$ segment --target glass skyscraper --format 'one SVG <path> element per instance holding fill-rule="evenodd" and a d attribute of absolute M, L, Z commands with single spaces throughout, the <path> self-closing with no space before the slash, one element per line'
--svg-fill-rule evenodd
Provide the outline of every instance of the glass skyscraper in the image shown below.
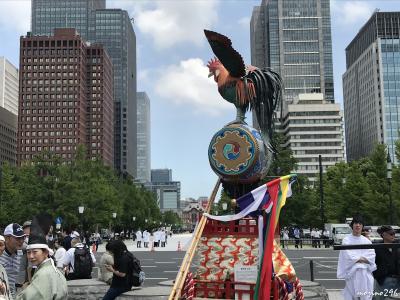
<path fill-rule="evenodd" d="M 251 64 L 260 68 L 269 67 L 281 74 L 284 84 L 284 99 L 291 102 L 301 93 L 322 93 L 327 101 L 334 102 L 331 30 L 330 25 L 330 13 L 329 0 L 262 0 L 261 5 L 254 8 L 251 21 Z"/>
<path fill-rule="evenodd" d="M 114 167 L 123 173 L 127 173 L 136 178 L 137 160 L 137 151 L 136 147 L 137 141 L 136 98 L 136 38 L 129 15 L 126 11 L 118 9 L 106 9 L 106 0 L 32 0 L 32 35 L 52 35 L 55 28 L 75 28 L 84 39 L 92 43 L 101 43 L 107 51 L 112 61 L 114 73 L 114 110 L 115 114 L 114 121 Z"/>
<path fill-rule="evenodd" d="M 137 99 L 137 120 L 138 140 L 137 151 L 138 155 L 137 160 L 137 179 L 142 182 L 151 182 L 151 143 L 150 136 L 151 132 L 150 127 L 150 100 L 145 92 L 138 92 Z"/>
<path fill-rule="evenodd" d="M 343 76 L 343 84 L 344 106 L 346 126 L 346 137 L 347 157 L 349 161 L 358 159 L 370 154 L 376 143 L 385 143 L 393 161 L 397 161 L 395 154 L 395 142 L 399 139 L 400 123 L 400 18 L 400 12 L 382 12 L 376 11 L 361 29 L 356 36 L 346 48 L 346 71 Z"/>
<path fill-rule="evenodd" d="M 32 19 L 31 28 L 34 35 L 40 34 L 41 35 L 53 35 L 54 32 L 54 28 L 75 28 L 85 40 L 89 40 L 89 25 L 94 16 L 93 13 L 96 9 L 106 9 L 106 0 L 32 0 Z"/>

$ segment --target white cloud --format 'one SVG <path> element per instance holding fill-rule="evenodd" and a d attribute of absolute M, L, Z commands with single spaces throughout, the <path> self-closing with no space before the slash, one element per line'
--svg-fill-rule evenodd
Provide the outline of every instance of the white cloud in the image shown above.
<path fill-rule="evenodd" d="M 180 1 L 172 0 L 170 1 L 159 1 L 151 3 L 156 6 L 149 8 L 142 8 L 135 12 L 135 23 L 139 30 L 145 34 L 151 36 L 156 46 L 162 49 L 168 48 L 182 42 L 189 42 L 200 45 L 204 40 L 202 29 L 211 27 L 217 20 L 217 11 L 216 7 L 218 3 L 216 0 L 198 1 Z"/>
<path fill-rule="evenodd" d="M 3 29 L 12 30 L 17 32 L 21 35 L 25 35 L 30 29 L 31 5 L 31 1 L 27 0 L 8 0 L 4 1 L 0 1 L 0 25 Z"/>
<path fill-rule="evenodd" d="M 336 24 L 340 24 L 344 26 L 353 25 L 361 23 L 365 23 L 369 18 L 371 16 L 374 9 L 367 1 L 344 1 L 332 0 L 331 3 L 331 7 L 333 18 L 337 19 Z"/>
<path fill-rule="evenodd" d="M 108 0 L 106 4 L 107 4 L 107 8 L 115 8 L 122 9 L 127 11 L 131 17 L 135 15 L 137 13 L 141 11 L 150 4 L 151 4 L 151 0 L 132 1 L 120 0 Z"/>
<path fill-rule="evenodd" d="M 205 112 L 211 115 L 217 116 L 227 110 L 232 108 L 232 105 L 223 99 L 219 94 L 217 90 L 217 85 L 212 78 L 208 78 L 208 69 L 201 59 L 197 58 L 192 58 L 187 60 L 182 61 L 177 65 L 171 65 L 163 69 L 162 73 L 155 85 L 155 88 L 158 95 L 166 100 L 179 105 L 188 105 L 193 107 L 196 112 Z"/>
<path fill-rule="evenodd" d="M 246 29 L 248 29 L 250 25 L 250 17 L 244 17 L 238 20 L 238 24 Z"/>
<path fill-rule="evenodd" d="M 150 70 L 148 69 L 144 69 L 142 70 L 138 70 L 138 74 L 137 77 L 138 81 L 147 81 L 149 80 Z"/>

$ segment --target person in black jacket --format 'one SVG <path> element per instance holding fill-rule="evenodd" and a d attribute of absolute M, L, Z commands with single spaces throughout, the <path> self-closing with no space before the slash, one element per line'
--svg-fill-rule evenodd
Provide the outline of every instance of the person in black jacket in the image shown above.
<path fill-rule="evenodd" d="M 400 249 L 388 248 L 375 249 L 376 255 L 376 260 L 377 270 L 373 272 L 374 277 L 379 284 L 379 288 L 381 292 L 388 292 L 392 289 L 395 290 L 400 287 Z M 380 234 L 383 239 L 383 243 L 393 243 L 395 238 L 395 232 L 391 226 L 383 225 L 378 229 L 378 233 Z M 397 251 L 397 258 L 396 256 L 394 251 Z"/>
<path fill-rule="evenodd" d="M 126 246 L 122 240 L 117 239 L 110 242 L 110 250 L 114 257 L 114 265 L 105 265 L 105 267 L 108 271 L 113 273 L 113 275 L 110 288 L 104 296 L 103 300 L 112 300 L 114 299 L 123 293 L 131 290 L 133 284 L 132 281 L 132 270 L 130 269 L 131 261 L 131 255 L 128 251 Z"/>

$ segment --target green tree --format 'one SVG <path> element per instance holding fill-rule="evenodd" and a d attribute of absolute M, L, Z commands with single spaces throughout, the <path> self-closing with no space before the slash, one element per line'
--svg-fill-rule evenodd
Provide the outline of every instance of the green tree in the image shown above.
<path fill-rule="evenodd" d="M 275 132 L 273 136 L 273 144 L 276 145 L 276 154 L 275 154 L 271 165 L 267 175 L 270 176 L 281 176 L 290 174 L 297 166 L 297 160 L 298 159 L 294 158 L 292 150 L 288 147 L 282 147 L 283 144 L 285 144 L 285 136 L 279 132 Z"/>
<path fill-rule="evenodd" d="M 70 162 L 65 162 L 58 156 L 53 155 L 49 152 L 43 152 L 38 155 L 29 163 L 17 168 L 5 164 L 3 168 L 2 192 L 1 203 L 3 208 L 0 212 L 2 226 L 11 222 L 23 222 L 38 213 L 46 211 L 54 217 L 60 216 L 63 220 L 63 227 L 70 226 L 76 227 L 80 225 L 80 217 L 82 217 L 85 229 L 93 230 L 110 226 L 113 212 L 117 213 L 117 225 L 124 229 L 132 227 L 132 217 L 136 216 L 139 223 L 146 219 L 156 219 L 161 222 L 161 214 L 156 202 L 154 195 L 143 188 L 135 186 L 129 176 L 119 176 L 112 168 L 105 166 L 101 160 L 86 160 L 86 148 L 82 145 L 77 148 L 75 159 Z M 78 209 L 82 204 L 85 208 L 83 215 L 79 216 Z"/>
<path fill-rule="evenodd" d="M 180 226 L 182 225 L 182 221 L 177 213 L 172 211 L 167 211 L 163 213 L 162 220 L 163 218 L 163 223 L 172 225 L 177 224 L 175 225 Z"/>

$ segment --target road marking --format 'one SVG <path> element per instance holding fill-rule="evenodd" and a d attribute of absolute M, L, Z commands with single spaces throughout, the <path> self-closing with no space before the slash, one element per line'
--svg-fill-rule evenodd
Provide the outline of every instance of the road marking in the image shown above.
<path fill-rule="evenodd" d="M 342 291 L 342 289 L 326 289 L 326 291 Z"/>
<path fill-rule="evenodd" d="M 170 278 L 152 278 L 146 277 L 146 280 L 167 280 Z"/>
<path fill-rule="evenodd" d="M 162 272 L 167 273 L 177 273 L 178 271 L 179 270 L 173 271 L 167 270 Z"/>
<path fill-rule="evenodd" d="M 147 268 L 154 268 L 158 266 L 147 266 L 144 265 L 140 267 Z"/>
<path fill-rule="evenodd" d="M 303 259 L 332 259 L 332 257 L 303 257 Z"/>
<path fill-rule="evenodd" d="M 143 258 L 141 259 L 140 260 L 140 261 L 147 260 L 155 260 L 153 259 L 147 259 Z"/>
<path fill-rule="evenodd" d="M 329 274 L 335 274 L 338 272 L 336 271 L 318 271 L 318 273 Z"/>
<path fill-rule="evenodd" d="M 156 261 L 155 263 L 160 264 L 176 264 L 176 262 L 160 262 Z"/>
<path fill-rule="evenodd" d="M 333 261 L 319 261 L 322 263 L 336 263 L 339 261 L 337 260 Z"/>
<path fill-rule="evenodd" d="M 328 268 L 337 270 L 337 267 L 335 266 L 329 266 L 319 265 L 314 266 L 317 268 Z"/>
<path fill-rule="evenodd" d="M 344 281 L 344 279 L 319 279 L 315 278 L 314 281 Z"/>

